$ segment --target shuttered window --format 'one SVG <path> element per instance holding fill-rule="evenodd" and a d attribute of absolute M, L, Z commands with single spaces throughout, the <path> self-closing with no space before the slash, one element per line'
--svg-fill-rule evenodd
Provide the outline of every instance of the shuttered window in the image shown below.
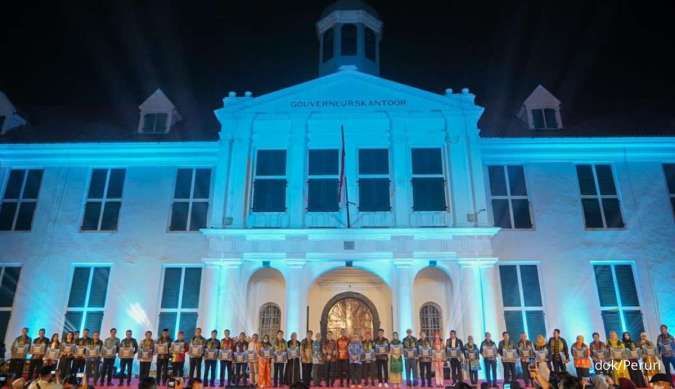
<path fill-rule="evenodd" d="M 507 330 L 512 338 L 517 339 L 521 333 L 525 333 L 532 339 L 538 335 L 546 335 L 545 329 L 544 312 L 538 273 L 538 267 L 534 264 L 521 264 L 517 265 L 500 265 L 499 270 L 504 310 L 504 317 Z"/>
<path fill-rule="evenodd" d="M 2 266 L 0 269 L 0 339 L 5 339 L 7 328 L 11 315 L 17 286 L 19 281 L 21 270 L 20 266 Z"/>
<path fill-rule="evenodd" d="M 338 196 L 339 164 L 339 157 L 338 150 L 310 150 L 308 154 L 308 178 L 307 185 L 308 187 L 307 212 L 333 212 L 337 211 L 339 207 Z"/>
<path fill-rule="evenodd" d="M 612 169 L 610 165 L 578 165 L 576 167 L 581 195 L 581 199 L 586 228 L 592 229 L 603 228 L 623 228 L 624 224 L 621 211 L 620 200 L 615 185 Z"/>
<path fill-rule="evenodd" d="M 186 337 L 191 337 L 196 327 L 200 293 L 202 271 L 201 267 L 178 266 L 164 267 L 163 285 L 160 309 L 158 333 L 166 328 L 174 338 L 180 330 L 185 332 Z"/>
<path fill-rule="evenodd" d="M 81 331 L 86 328 L 92 331 L 100 331 L 101 327 L 107 295 L 107 290 L 110 271 L 110 267 L 104 266 L 75 266 L 73 273 L 67 309 L 65 316 L 64 332 L 71 331 Z"/>
<path fill-rule="evenodd" d="M 31 169 L 32 170 L 18 169 L 13 169 L 10 172 L 5 188 L 4 194 L 0 208 L 0 230 L 7 231 L 31 231 L 33 219 L 37 205 L 37 201 L 41 186 L 43 174 L 43 170 Z"/>
<path fill-rule="evenodd" d="M 532 228 L 532 222 L 523 166 L 515 165 L 498 165 L 494 166 L 488 166 L 488 172 L 490 183 L 491 202 L 493 215 L 494 225 L 498 227 L 513 229 L 527 229 Z"/>
<path fill-rule="evenodd" d="M 252 212 L 286 212 L 286 186 L 287 188 L 286 150 L 258 150 L 256 158 L 254 183 L 253 184 L 253 195 Z"/>
<path fill-rule="evenodd" d="M 605 331 L 607 336 L 611 330 L 618 333 L 629 331 L 634 339 L 638 339 L 640 334 L 644 329 L 642 316 L 632 265 L 628 264 L 597 264 L 593 266 Z"/>
<path fill-rule="evenodd" d="M 415 148 L 411 149 L 412 167 L 413 211 L 445 211 L 447 208 L 446 201 L 445 178 L 443 164 L 442 152 L 440 148 Z"/>

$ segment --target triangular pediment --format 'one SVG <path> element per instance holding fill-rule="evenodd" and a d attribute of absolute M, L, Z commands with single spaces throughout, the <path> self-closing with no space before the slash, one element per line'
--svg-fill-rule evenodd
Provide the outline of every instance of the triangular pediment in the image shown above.
<path fill-rule="evenodd" d="M 537 108 L 544 107 L 557 108 L 561 103 L 553 94 L 540 84 L 533 91 L 525 100 L 523 104 L 525 106 L 528 108 Z"/>
<path fill-rule="evenodd" d="M 229 97 L 224 99 L 223 107 L 217 110 L 217 115 L 238 112 L 263 112 L 267 113 L 310 112 L 316 111 L 325 112 L 345 112 L 390 111 L 397 110 L 412 111 L 451 110 L 473 106 L 473 95 L 468 93 L 443 95 L 434 93 L 354 70 L 343 70 L 338 72 L 257 97 Z M 475 109 L 482 109 L 476 105 Z"/>
<path fill-rule="evenodd" d="M 171 101 L 161 89 L 157 89 L 138 107 L 143 111 L 170 111 L 175 109 L 174 105 Z"/>

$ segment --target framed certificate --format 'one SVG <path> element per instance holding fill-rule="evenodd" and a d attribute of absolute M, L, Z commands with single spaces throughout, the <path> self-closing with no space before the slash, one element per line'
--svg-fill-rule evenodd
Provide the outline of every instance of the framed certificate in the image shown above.
<path fill-rule="evenodd" d="M 593 350 L 592 353 L 594 359 L 599 360 L 603 360 L 607 357 L 606 356 L 605 350 L 599 349 L 601 350 Z"/>
<path fill-rule="evenodd" d="M 476 352 L 474 351 L 469 351 L 468 353 L 467 351 L 468 359 L 471 361 L 478 359 L 478 356 Z"/>
<path fill-rule="evenodd" d="M 356 353 L 349 353 L 350 362 L 353 363 L 359 363 L 361 360 L 361 355 Z"/>
<path fill-rule="evenodd" d="M 43 343 L 37 344 L 34 343 L 31 348 L 31 354 L 34 355 L 44 355 L 46 347 L 46 344 Z"/>
<path fill-rule="evenodd" d="M 496 356 L 495 348 L 493 347 L 486 347 L 484 350 L 485 357 L 490 358 L 492 358 Z"/>
<path fill-rule="evenodd" d="M 371 350 L 369 350 L 364 352 L 364 361 L 367 362 L 372 362 L 374 359 L 374 352 Z"/>
<path fill-rule="evenodd" d="M 115 349 L 112 347 L 105 347 L 105 344 L 102 348 L 102 353 L 104 358 L 113 358 L 115 355 Z"/>
<path fill-rule="evenodd" d="M 203 353 L 203 345 L 199 344 L 190 344 L 189 348 L 190 354 L 190 356 L 194 358 L 198 358 L 202 357 Z"/>
<path fill-rule="evenodd" d="M 274 356 L 275 362 L 276 363 L 285 363 L 287 360 L 287 354 L 285 351 L 281 350 L 275 352 L 275 358 Z"/>
<path fill-rule="evenodd" d="M 76 345 L 75 356 L 78 357 L 85 357 L 86 347 L 82 345 L 78 345 L 77 347 Z"/>
<path fill-rule="evenodd" d="M 503 352 L 503 361 L 508 362 L 515 362 L 517 355 L 516 350 L 512 349 L 504 349 Z"/>
<path fill-rule="evenodd" d="M 657 356 L 656 355 L 656 349 L 653 347 L 645 347 L 644 350 L 645 355 L 653 357 Z"/>
<path fill-rule="evenodd" d="M 429 358 L 432 356 L 432 352 L 431 348 L 426 347 L 422 347 L 421 349 L 420 347 L 420 356 L 425 358 Z"/>
<path fill-rule="evenodd" d="M 134 354 L 134 350 L 133 347 L 129 346 L 121 346 L 119 350 L 119 352 L 120 358 L 129 359 L 129 358 L 133 358 Z"/>
<path fill-rule="evenodd" d="M 524 358 L 529 358 L 531 356 L 531 352 L 530 349 L 521 349 L 520 352 L 521 357 Z"/>
<path fill-rule="evenodd" d="M 459 357 L 459 350 L 456 348 L 448 348 L 447 350 L 448 358 L 450 358 L 454 359 Z"/>
<path fill-rule="evenodd" d="M 288 359 L 293 359 L 298 358 L 298 351 L 297 347 L 293 348 L 288 348 Z"/>
<path fill-rule="evenodd" d="M 230 361 L 232 360 L 232 350 L 230 349 L 222 349 L 220 353 L 220 358 L 221 360 Z"/>
<path fill-rule="evenodd" d="M 443 350 L 433 350 L 433 360 L 436 361 L 442 361 L 445 359 Z"/>
<path fill-rule="evenodd" d="M 235 352 L 233 353 L 234 357 L 234 362 L 237 363 L 244 363 L 245 361 L 245 357 L 244 352 Z"/>
<path fill-rule="evenodd" d="M 60 355 L 60 350 L 57 348 L 49 348 L 46 353 L 46 357 L 48 360 L 55 361 L 59 359 Z"/>
<path fill-rule="evenodd" d="M 272 352 L 271 348 L 263 348 L 262 350 L 262 354 L 264 358 L 268 358 L 268 359 L 272 357 Z"/>
<path fill-rule="evenodd" d="M 399 356 L 402 354 L 402 349 L 401 345 L 391 345 L 390 348 L 391 354 L 398 357 Z"/>
<path fill-rule="evenodd" d="M 218 356 L 218 349 L 207 349 L 206 352 L 206 359 L 211 360 L 216 360 Z"/>
<path fill-rule="evenodd" d="M 636 349 L 630 349 L 629 352 L 629 359 L 639 359 L 640 357 L 639 353 L 639 349 L 635 348 Z"/>
<path fill-rule="evenodd" d="M 27 352 L 28 345 L 21 344 L 17 344 L 15 348 L 14 349 L 14 353 L 17 358 L 24 358 Z"/>
<path fill-rule="evenodd" d="M 376 344 L 375 347 L 376 353 L 379 354 L 386 354 L 387 352 L 387 345 L 385 344 Z"/>
<path fill-rule="evenodd" d="M 547 351 L 545 350 L 537 350 L 539 351 L 535 351 L 537 361 L 542 362 L 546 361 L 547 357 Z"/>
<path fill-rule="evenodd" d="M 87 348 L 87 357 L 90 358 L 99 358 L 100 356 L 101 345 L 97 345 L 95 346 L 91 346 Z"/>
<path fill-rule="evenodd" d="M 140 359 L 145 360 L 151 360 L 153 355 L 153 351 L 150 349 L 142 349 L 140 352 Z"/>
<path fill-rule="evenodd" d="M 572 351 L 575 359 L 581 359 L 585 357 L 585 353 L 583 349 L 579 349 L 573 348 Z"/>
<path fill-rule="evenodd" d="M 62 353 L 67 356 L 68 356 L 72 355 L 73 351 L 74 345 L 70 344 L 64 344 L 62 347 Z"/>
<path fill-rule="evenodd" d="M 162 355 L 164 355 L 168 354 L 168 343 L 157 343 L 156 348 L 157 346 L 157 354 Z"/>
<path fill-rule="evenodd" d="M 247 353 L 247 358 L 249 363 L 253 363 L 257 361 L 257 352 L 254 350 L 248 350 Z"/>
<path fill-rule="evenodd" d="M 184 352 L 184 348 L 185 346 L 184 342 L 173 342 L 171 346 L 171 349 L 172 353 L 179 354 Z"/>
<path fill-rule="evenodd" d="M 321 364 L 322 362 L 321 358 L 321 354 L 318 352 L 313 352 L 312 355 L 312 363 L 315 364 Z"/>
<path fill-rule="evenodd" d="M 624 355 L 624 350 L 622 349 L 616 348 L 612 348 L 611 351 L 612 359 L 617 360 L 623 359 Z"/>
<path fill-rule="evenodd" d="M 416 358 L 416 354 L 415 349 L 405 349 L 405 351 L 404 353 L 406 358 L 408 359 L 412 359 Z"/>

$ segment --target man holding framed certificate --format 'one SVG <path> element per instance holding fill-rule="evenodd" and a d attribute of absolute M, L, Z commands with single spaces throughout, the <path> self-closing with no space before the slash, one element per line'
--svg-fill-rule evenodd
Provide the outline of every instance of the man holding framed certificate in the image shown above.
<path fill-rule="evenodd" d="M 425 387 L 423 386 L 431 387 L 431 375 L 432 353 L 432 344 L 429 338 L 428 340 L 425 330 L 420 332 L 420 337 L 417 344 L 419 360 L 420 386 Z"/>
<path fill-rule="evenodd" d="M 138 357 L 140 366 L 139 379 L 141 381 L 148 377 L 151 369 L 151 364 L 154 356 L 155 348 L 155 343 L 152 337 L 152 331 L 145 331 L 144 338 L 141 343 L 139 352 Z"/>
<path fill-rule="evenodd" d="M 31 339 L 28 335 L 28 327 L 23 327 L 21 333 L 13 342 L 11 346 L 11 356 L 9 372 L 16 377 L 21 376 L 22 374 L 25 361 L 27 355 L 31 344 Z"/>
<path fill-rule="evenodd" d="M 403 344 L 403 350 L 405 358 L 405 377 L 407 386 L 412 386 L 417 384 L 418 371 L 417 366 L 417 339 L 413 335 L 412 329 L 407 329 L 406 334 L 402 342 Z"/>
<path fill-rule="evenodd" d="M 165 386 L 168 380 L 169 374 L 169 361 L 170 353 L 169 353 L 172 341 L 169 335 L 169 331 L 166 328 L 162 330 L 160 337 L 156 340 L 157 363 L 156 372 L 157 378 L 157 383 L 160 383 Z"/>
<path fill-rule="evenodd" d="M 502 361 L 504 377 L 504 382 L 512 382 L 516 380 L 516 370 L 515 365 L 517 357 L 517 351 L 515 346 L 510 337 L 510 335 L 506 330 L 502 334 L 503 339 L 499 343 L 498 348 L 498 352 L 501 357 Z"/>
<path fill-rule="evenodd" d="M 235 372 L 234 385 L 245 385 L 247 378 L 247 370 L 248 362 L 246 353 L 248 349 L 248 343 L 246 340 L 246 334 L 243 332 L 241 332 L 236 343 L 234 347 L 234 356 Z"/>
<path fill-rule="evenodd" d="M 100 335 L 98 331 L 94 331 L 92 340 L 86 351 L 86 362 L 85 373 L 87 380 L 92 377 L 95 384 L 100 377 L 100 371 L 101 351 L 103 342 L 100 339 Z"/>
<path fill-rule="evenodd" d="M 225 373 L 227 372 L 228 385 L 230 385 L 234 382 L 233 378 L 232 357 L 232 352 L 234 345 L 234 340 L 230 336 L 230 330 L 226 329 L 224 332 L 224 336 L 220 342 L 220 352 L 219 356 L 220 360 L 220 372 L 219 376 L 220 382 L 220 387 L 223 387 L 225 384 Z"/>
<path fill-rule="evenodd" d="M 519 354 L 523 378 L 525 382 L 526 386 L 532 386 L 532 381 L 531 377 L 529 373 L 529 367 L 533 358 L 533 347 L 531 341 L 527 340 L 527 336 L 525 333 L 521 333 L 520 336 L 519 341 L 516 346 Z"/>
<path fill-rule="evenodd" d="M 492 341 L 490 332 L 486 332 L 485 337 L 480 346 L 480 352 L 483 357 L 486 371 L 486 380 L 490 386 L 496 386 L 496 367 L 497 347 L 494 341 Z"/>
<path fill-rule="evenodd" d="M 374 343 L 375 347 L 376 361 L 376 366 L 378 382 L 378 387 L 384 386 L 388 387 L 388 383 L 389 379 L 388 375 L 389 371 L 388 366 L 389 341 L 384 335 L 384 330 L 380 328 L 378 331 L 378 335 Z"/>
<path fill-rule="evenodd" d="M 211 337 L 207 340 L 206 345 L 205 356 L 204 354 L 205 366 L 204 376 L 203 380 L 204 386 L 208 386 L 215 387 L 216 369 L 218 357 L 220 346 L 220 341 L 217 337 L 217 330 L 212 330 Z"/>
<path fill-rule="evenodd" d="M 127 386 L 129 386 L 131 381 L 134 357 L 138 350 L 138 344 L 135 338 L 132 337 L 132 330 L 126 330 L 125 334 L 125 338 L 120 341 L 119 348 L 120 367 L 119 384 L 121 387 L 126 375 Z"/>
<path fill-rule="evenodd" d="M 102 387 L 105 379 L 107 387 L 112 385 L 113 373 L 117 351 L 121 341 L 116 336 L 117 331 L 115 327 L 109 330 L 109 336 L 103 342 L 102 348 L 103 364 L 101 369 L 102 371 L 99 382 Z"/>
<path fill-rule="evenodd" d="M 86 367 L 86 350 L 90 345 L 92 340 L 89 335 L 89 330 L 85 328 L 82 332 L 82 337 L 76 339 L 76 343 L 75 352 L 73 363 L 72 373 L 76 375 L 79 373 L 83 373 Z M 77 380 L 78 382 L 81 380 Z"/>
<path fill-rule="evenodd" d="M 190 341 L 188 350 L 190 359 L 189 364 L 189 383 L 191 384 L 195 378 L 201 378 L 203 353 L 206 340 L 201 334 L 202 331 L 201 328 L 196 328 L 194 336 L 192 337 Z"/>
<path fill-rule="evenodd" d="M 451 372 L 451 377 L 454 385 L 458 382 L 463 380 L 462 373 L 461 363 L 461 359 L 463 351 L 463 344 L 461 340 L 457 338 L 455 330 L 450 330 L 450 337 L 446 340 L 446 344 L 445 346 L 448 360 Z"/>
<path fill-rule="evenodd" d="M 184 371 L 185 355 L 188 347 L 185 341 L 184 335 L 184 331 L 180 330 L 177 335 L 177 339 L 171 343 L 172 371 L 172 378 L 184 378 Z"/>
<path fill-rule="evenodd" d="M 43 365 L 43 361 L 49 340 L 45 335 L 46 332 L 44 328 L 41 328 L 38 333 L 38 337 L 33 340 L 30 352 L 31 354 L 31 359 L 29 367 L 29 378 L 35 378 Z"/>

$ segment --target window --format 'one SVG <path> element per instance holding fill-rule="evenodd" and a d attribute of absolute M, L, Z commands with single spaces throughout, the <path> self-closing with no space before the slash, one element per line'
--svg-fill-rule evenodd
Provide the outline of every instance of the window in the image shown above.
<path fill-rule="evenodd" d="M 624 228 L 622 217 L 619 200 L 614 181 L 611 166 L 607 165 L 579 165 L 576 167 L 580 189 L 582 205 L 584 214 L 586 228 Z"/>
<path fill-rule="evenodd" d="M 365 27 L 365 52 L 366 58 L 370 59 L 374 61 L 376 60 L 376 34 L 371 28 Z"/>
<path fill-rule="evenodd" d="M 200 294 L 201 280 L 202 271 L 201 267 L 165 267 L 164 272 L 163 287 L 158 324 L 158 333 L 165 328 L 169 329 L 169 334 L 176 338 L 178 331 L 184 331 L 187 337 L 192 336 L 196 327 Z"/>
<path fill-rule="evenodd" d="M 527 229 L 532 227 L 532 223 L 523 166 L 503 166 L 489 166 L 488 171 L 490 183 L 491 201 L 494 223 L 495 226 L 506 228 Z"/>
<path fill-rule="evenodd" d="M 79 266 L 74 268 L 73 276 L 65 319 L 64 332 L 71 331 L 82 331 L 85 327 L 91 331 L 100 331 L 105 306 L 110 269 L 109 267 L 89 266 Z"/>
<path fill-rule="evenodd" d="M 356 55 L 357 51 L 357 28 L 355 24 L 344 24 L 341 29 L 341 55 Z"/>
<path fill-rule="evenodd" d="M 5 119 L 6 121 L 6 116 L 2 115 L 0 115 L 0 131 L 2 131 L 4 127 Z"/>
<path fill-rule="evenodd" d="M 675 164 L 664 164 L 663 167 L 665 176 L 671 204 L 671 207 L 673 211 L 673 215 L 675 216 Z"/>
<path fill-rule="evenodd" d="M 324 32 L 323 37 L 323 44 L 322 61 L 325 62 L 333 58 L 334 54 L 334 28 L 330 28 Z"/>
<path fill-rule="evenodd" d="M 597 264 L 593 266 L 594 270 L 603 322 L 606 334 L 609 335 L 609 331 L 615 331 L 619 334 L 627 330 L 633 339 L 639 339 L 640 332 L 644 331 L 644 327 L 633 271 L 631 264 Z"/>
<path fill-rule="evenodd" d="M 559 128 L 555 109 L 548 108 L 546 109 L 532 109 L 532 118 L 533 128 L 546 129 L 555 129 Z"/>
<path fill-rule="evenodd" d="M 442 335 L 441 329 L 442 325 L 441 320 L 441 313 L 440 308 L 436 303 L 426 302 L 420 309 L 420 329 L 426 333 L 430 337 L 437 331 Z"/>
<path fill-rule="evenodd" d="M 0 230 L 9 231 L 13 230 L 18 231 L 31 231 L 33 218 L 41 185 L 43 170 L 11 170 L 6 186 L 4 196 L 0 210 Z"/>
<path fill-rule="evenodd" d="M 5 337 L 13 306 L 15 294 L 20 275 L 21 268 L 17 266 L 4 266 L 0 268 L 0 339 L 5 339 Z"/>
<path fill-rule="evenodd" d="M 125 169 L 94 169 L 91 175 L 91 179 L 81 229 L 88 231 L 92 230 L 97 231 L 111 231 L 117 229 L 119 210 L 120 210 L 125 176 Z"/>
<path fill-rule="evenodd" d="M 149 113 L 143 115 L 143 120 L 142 133 L 163 133 L 167 131 L 168 127 L 168 113 Z"/>
<path fill-rule="evenodd" d="M 365 212 L 390 211 L 390 190 L 388 149 L 361 149 L 359 152 L 359 211 Z"/>
<path fill-rule="evenodd" d="M 537 335 L 546 335 L 543 307 L 537 265 L 531 264 L 522 264 L 520 265 L 503 265 L 499 267 L 506 328 L 512 339 L 517 339 L 521 333 L 526 333 L 530 339 L 534 339 Z"/>
<path fill-rule="evenodd" d="M 170 231 L 197 231 L 202 228 L 206 228 L 209 203 L 210 189 L 211 169 L 205 168 L 200 168 L 196 169 L 178 169 L 174 197 L 172 208 Z"/>
<path fill-rule="evenodd" d="M 252 208 L 253 212 L 286 212 L 286 188 L 287 184 L 286 171 L 286 150 L 258 150 L 257 154 L 255 172 L 253 195 L 253 203 Z"/>
<path fill-rule="evenodd" d="M 413 200 L 413 211 L 444 211 L 447 209 L 445 191 L 445 180 L 443 170 L 442 154 L 440 148 L 415 148 L 411 150 L 412 158 L 412 178 Z"/>
<path fill-rule="evenodd" d="M 307 211 L 312 212 L 333 212 L 337 211 L 339 207 L 338 200 L 339 164 L 339 157 L 338 150 L 310 150 L 308 156 L 308 196 Z"/>
<path fill-rule="evenodd" d="M 259 334 L 260 338 L 265 337 L 263 336 L 268 335 L 271 340 L 276 336 L 277 331 L 281 329 L 281 311 L 278 305 L 271 303 L 266 303 L 260 308 L 259 319 Z"/>

